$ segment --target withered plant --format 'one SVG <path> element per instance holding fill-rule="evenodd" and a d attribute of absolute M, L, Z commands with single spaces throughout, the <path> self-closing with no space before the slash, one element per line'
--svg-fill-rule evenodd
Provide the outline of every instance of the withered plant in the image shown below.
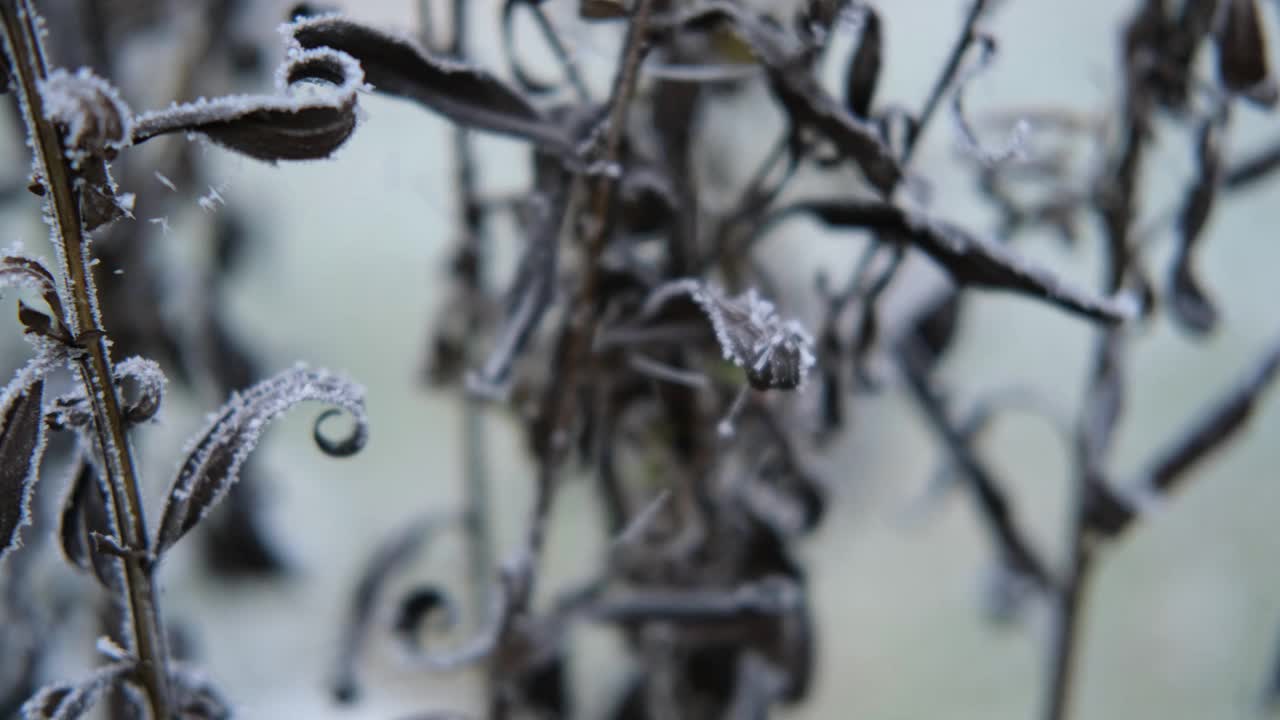
<path fill-rule="evenodd" d="M 129 231 L 136 198 L 111 178 L 134 146 L 165 133 L 195 133 L 235 152 L 270 162 L 327 157 L 355 130 L 356 92 L 366 89 L 409 101 L 452 122 L 455 214 L 448 295 L 430 336 L 423 373 L 430 387 L 455 391 L 462 407 L 464 508 L 434 508 L 371 550 L 336 651 L 335 702 L 361 702 L 361 665 L 370 634 L 390 630 L 409 664 L 428 673 L 480 667 L 488 684 L 483 717 L 571 717 L 584 689 L 571 686 L 572 631 L 587 622 L 612 628 L 624 639 L 632 675 L 609 709 L 612 718 L 758 718 L 809 696 L 822 618 L 815 615 L 796 545 L 823 522 L 830 482 L 814 469 L 833 439 L 848 430 L 851 398 L 900 387 L 936 436 L 952 482 L 968 489 L 999 566 L 996 597 L 1004 614 L 1038 602 L 1052 617 L 1040 718 L 1068 718 L 1079 629 L 1096 560 L 1241 430 L 1280 366 L 1280 341 L 1128 478 L 1116 470 L 1109 454 L 1124 407 L 1128 349 L 1167 317 L 1194 339 L 1213 331 L 1221 316 L 1194 262 L 1217 196 L 1267 180 L 1280 159 L 1274 147 L 1232 163 L 1222 149 L 1238 104 L 1270 109 L 1278 100 L 1257 0 L 1138 0 L 1120 34 L 1122 89 L 1105 122 L 1080 122 L 1064 109 L 973 118 L 964 106 L 968 83 L 997 58 L 998 40 L 983 28 L 998 4 L 975 0 L 919 108 L 891 107 L 881 99 L 884 30 L 874 2 L 804 0 L 768 11 L 743 0 L 580 0 L 572 9 L 582 21 L 622 35 L 608 88 L 593 87 L 580 54 L 558 28 L 551 1 L 504 0 L 498 17 L 509 68 L 486 68 L 471 51 L 469 21 L 489 6 L 456 0 L 446 9 L 424 0 L 417 34 L 391 32 L 305 5 L 293 10 L 276 96 L 228 96 L 135 115 L 100 71 L 51 68 L 30 0 L 3 1 L 7 59 L 35 157 L 31 189 L 44 196 L 58 267 L 13 252 L 4 258 L 0 279 L 37 291 L 48 308 L 19 304 L 19 317 L 37 354 L 5 390 L 0 445 L 0 539 L 12 554 L 48 432 L 76 435 L 75 471 L 60 525 L 61 548 L 73 564 L 95 575 L 120 612 L 99 646 L 107 662 L 87 680 L 44 687 L 22 709 L 30 717 L 77 717 L 110 687 L 156 718 L 226 716 L 232 707 L 169 652 L 154 587 L 155 563 L 227 493 L 266 422 L 302 399 L 329 402 L 356 417 L 354 433 L 339 442 L 315 432 L 321 450 L 342 457 L 364 445 L 366 416 L 358 387 L 329 373 L 295 368 L 234 395 L 187 451 L 155 530 L 146 524 L 128 434 L 159 408 L 165 376 L 150 359 L 112 359 L 113 304 L 140 290 L 126 283 L 110 294 L 95 290 L 93 237 Z M 1074 419 L 1025 393 L 1000 393 L 959 414 L 938 371 L 976 292 L 1008 292 L 1096 328 L 1091 369 Z M 1049 559 L 1032 541 L 1000 478 L 977 448 L 983 430 L 1010 407 L 1049 415 L 1070 449 L 1074 481 L 1065 558 Z M 712 107 L 751 88 L 764 88 L 785 125 L 758 167 L 726 203 L 723 174 L 700 149 Z M 523 429 L 535 489 L 522 541 L 499 561 L 490 526 L 484 423 L 500 413 Z M 539 587 L 554 502 L 571 476 L 589 480 L 609 535 L 580 585 Z M 814 277 L 815 304 L 802 302 L 795 278 L 761 260 L 770 235 L 795 217 L 818 222 L 866 247 L 848 277 Z M 1000 221 L 992 234 L 940 217 L 928 207 L 928 170 L 913 159 L 926 132 L 952 132 L 963 164 Z M 467 540 L 471 588 L 464 603 L 434 581 L 387 600 L 389 584 L 447 519 L 458 518 Z M 1075 244 L 1088 218 L 1100 225 L 1104 264 L 1097 290 L 1078 286 L 1013 247 L 1026 231 L 1050 227 Z M 1198 172 L 1172 212 L 1143 212 L 1144 162 L 1158 132 L 1185 134 Z M 487 193 L 472 133 L 500 134 L 528 145 L 532 183 L 515 197 Z M 921 254 L 946 276 L 902 313 L 883 308 L 911 253 Z M 195 344 L 172 343 L 189 364 L 225 367 L 226 332 L 211 309 Z M 506 214 L 520 230 L 517 265 L 506 283 L 495 279 L 495 220 Z M 855 36 L 841 91 L 824 87 L 817 73 L 840 34 Z M 1162 282 L 1152 278 L 1152 239 L 1172 226 L 1178 245 Z M 553 79 L 525 63 L 532 42 L 544 43 L 559 72 Z M 46 399 L 47 377 L 68 366 L 78 388 Z M 427 625 L 459 619 L 452 648 L 428 640 Z M 826 194 L 797 189 L 800 174 L 826 179 Z M 1203 77 L 1201 51 L 1213 52 L 1214 77 Z M 226 390 L 247 384 L 249 372 L 219 381 Z M 1083 170 L 1070 158 L 1092 153 L 1098 162 Z M 519 33 L 519 18 L 531 19 L 538 35 Z"/>

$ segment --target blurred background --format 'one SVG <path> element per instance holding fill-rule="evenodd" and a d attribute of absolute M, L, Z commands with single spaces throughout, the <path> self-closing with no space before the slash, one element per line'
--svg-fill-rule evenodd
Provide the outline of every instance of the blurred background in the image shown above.
<path fill-rule="evenodd" d="M 361 703 L 339 708 L 328 693 L 344 613 L 356 578 L 372 547 L 420 511 L 457 508 L 461 501 L 460 409 L 456 394 L 430 391 L 421 381 L 424 350 L 446 286 L 448 251 L 455 238 L 449 124 L 408 104 L 364 94 L 362 126 L 332 160 L 267 166 L 204 143 L 197 149 L 224 204 L 164 217 L 167 233 L 154 233 L 170 268 L 205 262 L 200 218 L 232 208 L 249 221 L 242 264 L 227 289 L 232 332 L 270 373 L 299 361 L 344 372 L 366 385 L 373 434 L 356 457 L 335 461 L 317 452 L 309 435 L 315 411 L 305 407 L 271 428 L 257 452 L 265 526 L 290 571 L 277 579 L 212 580 L 187 542 L 165 561 L 160 578 L 166 615 L 183 623 L 204 667 L 246 718 L 389 718 L 427 709 L 475 707 L 482 687 L 470 674 L 430 675 L 401 668 L 388 642 L 371 647 Z M 820 630 L 818 674 L 809 702 L 782 715 L 797 718 L 1028 718 L 1037 712 L 1044 674 L 1047 614 L 1033 605 L 1013 623 L 994 623 L 986 613 L 995 557 L 962 489 L 919 503 L 942 459 L 927 427 L 891 385 L 882 394 L 855 397 L 851 430 L 818 463 L 831 483 L 833 503 L 821 530 L 801 545 Z M 1280 398 L 1272 398 L 1233 447 L 1202 467 L 1179 494 L 1101 556 L 1080 641 L 1076 718 L 1253 718 L 1280 639 L 1280 533 L 1277 529 Z M 1219 199 L 1200 254 L 1200 270 L 1224 317 L 1213 335 L 1194 340 L 1162 318 L 1140 331 L 1131 356 L 1131 391 L 1114 458 L 1123 478 L 1201 406 L 1236 379 L 1280 331 L 1277 226 L 1280 221 L 1280 183 L 1271 182 Z M 967 107 L 975 115 L 1062 107 L 1084 115 L 1107 112 L 1118 89 L 1118 30 L 1132 3 L 1109 0 L 1005 0 L 983 26 L 1001 42 L 995 62 L 971 87 Z M 942 373 L 961 406 L 1000 386 L 1031 387 L 1062 413 L 1075 412 L 1084 386 L 1092 334 L 1088 325 L 1032 301 L 976 292 Z M 1015 413 L 981 438 L 981 452 L 1001 474 L 1037 546 L 1057 562 L 1063 550 L 1071 474 L 1068 449 L 1044 421 Z M 884 101 L 918 108 L 952 42 L 968 4 L 957 0 L 895 0 L 877 3 L 885 31 Z M 956 158 L 956 133 L 948 118 L 937 119 L 912 166 L 929 179 L 929 211 L 983 233 L 996 221 L 974 194 L 971 173 Z M 507 556 L 523 533 L 534 474 L 515 429 L 496 411 L 486 421 L 498 553 Z M 543 588 L 563 587 L 601 559 L 607 542 L 586 483 L 570 480 L 556 505 Z M 705 146 L 740 179 L 750 172 L 783 121 L 762 92 L 752 91 L 708 118 Z M 160 421 L 135 433 L 152 499 L 158 501 L 188 438 L 222 397 L 172 386 Z M 864 241 L 796 221 L 770 236 L 764 253 L 787 257 L 789 286 L 804 292 L 822 267 L 841 277 L 853 264 Z M 585 717 L 598 716 L 622 676 L 620 642 L 608 630 L 583 627 L 573 670 Z M 1192 151 L 1180 129 L 1155 144 L 1142 212 L 1143 223 L 1177 200 L 1194 172 Z M 569 2 L 551 1 L 547 6 L 596 86 L 608 83 L 622 26 L 583 24 Z M 1098 228 L 1087 222 L 1074 250 L 1044 231 L 1021 240 L 1020 251 L 1089 287 L 1098 278 Z M 480 136 L 481 185 L 486 195 L 517 191 L 528 183 L 526 151 L 515 142 Z M 402 585 L 428 580 L 462 588 L 466 562 L 460 538 L 448 532 L 434 540 Z M 3 238 L 50 257 L 36 198 L 26 195 L 4 204 Z M 1280 136 L 1275 116 L 1245 108 L 1233 115 L 1227 158 L 1237 157 Z M 332 1 L 358 19 L 411 32 L 418 4 L 410 0 Z M 475 0 L 472 40 L 478 57 L 501 72 L 497 0 Z M 42 671 L 54 678 L 91 662 L 92 620 L 83 616 L 59 640 L 58 666 Z M 256 6 L 264 46 L 280 55 L 273 33 L 291 3 L 273 1 Z M 6 311 L 0 340 L 7 371 L 25 361 L 16 321 Z M 41 582 L 93 593 L 91 582 L 50 561 Z M 26 171 L 26 152 L 12 129 L 0 153 L 14 178 Z M 516 228 L 498 223 L 499 279 L 511 268 Z M 853 33 L 846 31 L 829 58 L 824 78 L 837 87 Z M 1153 268 L 1166 268 L 1174 234 L 1168 228 L 1154 236 Z M 61 477 L 49 476 L 41 492 L 57 499 Z M 168 192 L 153 182 L 124 189 L 140 194 Z M 180 304 L 185 281 L 175 273 L 172 301 Z M 1274 36 L 1277 4 L 1267 3 L 1266 21 Z M 26 533 L 51 531 L 47 517 Z"/>

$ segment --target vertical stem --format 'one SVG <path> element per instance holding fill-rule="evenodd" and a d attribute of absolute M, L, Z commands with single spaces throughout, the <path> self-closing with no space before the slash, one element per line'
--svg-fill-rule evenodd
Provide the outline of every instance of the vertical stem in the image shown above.
<path fill-rule="evenodd" d="M 46 188 L 56 247 L 62 261 L 64 290 L 70 301 L 71 317 L 66 319 L 82 352 L 75 361 L 93 410 L 95 431 L 104 461 L 113 510 L 116 539 L 132 552 L 123 559 L 124 600 L 129 612 L 133 649 L 140 661 L 139 674 L 153 717 L 167 720 L 174 716 L 167 672 L 167 654 L 149 559 L 149 544 L 136 470 L 116 393 L 104 329 L 100 324 L 90 272 L 90 259 L 75 188 L 57 129 L 47 120 L 38 85 L 47 75 L 38 20 L 27 0 L 3 0 L 0 11 L 11 67 L 21 94 L 24 116 L 35 152 L 36 163 Z"/>
<path fill-rule="evenodd" d="M 489 478 L 485 444 L 485 427 L 482 401 L 465 392 L 461 401 L 463 444 L 464 524 L 466 531 L 469 581 L 473 606 L 482 611 L 490 606 L 492 576 L 495 563 L 489 507 Z M 453 128 L 455 186 L 459 215 L 464 235 L 462 239 L 460 273 L 468 296 L 466 325 L 468 341 L 467 354 L 474 355 L 479 349 L 472 339 L 479 337 L 483 328 L 480 310 L 488 255 L 488 240 L 485 232 L 483 212 L 479 203 L 477 169 L 470 132 L 461 126 Z M 460 59 L 467 54 L 467 1 L 452 0 L 452 31 L 449 54 Z"/>
<path fill-rule="evenodd" d="M 1050 644 L 1048 690 L 1042 715 L 1043 720 L 1064 720 L 1070 716 L 1070 705 L 1081 620 L 1085 603 L 1092 557 L 1085 535 L 1084 495 L 1089 490 L 1081 480 L 1076 490 L 1078 495 L 1072 521 L 1066 578 L 1054 601 Z"/>

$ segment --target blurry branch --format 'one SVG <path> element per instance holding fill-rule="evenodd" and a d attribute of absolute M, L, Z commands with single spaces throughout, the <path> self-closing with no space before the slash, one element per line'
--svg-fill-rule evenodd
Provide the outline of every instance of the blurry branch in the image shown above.
<path fill-rule="evenodd" d="M 1052 592 L 1056 584 L 1047 567 L 1018 526 L 1014 511 L 1004 491 L 992 473 L 978 457 L 968 438 L 950 419 L 941 393 L 933 387 L 923 360 L 925 351 L 914 337 L 907 336 L 898 350 L 898 356 L 912 400 L 937 435 L 973 491 L 974 499 L 993 542 L 999 550 L 1004 564 L 1012 571 L 1028 579 L 1041 591 Z"/>
<path fill-rule="evenodd" d="M 559 242 L 566 242 L 581 228 L 585 270 L 581 285 L 573 297 L 556 347 L 555 377 L 545 390 L 539 415 L 545 429 L 539 452 L 534 501 L 524 543 L 511 565 L 512 587 L 497 627 L 496 659 L 519 652 L 524 621 L 530 610 L 536 576 L 543 551 L 554 496 L 559 487 L 559 476 L 569 448 L 579 386 L 593 370 L 592 345 L 602 308 L 598 296 L 600 261 L 611 225 L 609 216 L 617 183 L 614 167 L 619 166 L 630 104 L 636 92 L 640 64 L 646 48 L 647 25 L 655 0 L 640 0 L 631 16 L 611 94 L 597 164 L 606 170 L 597 176 L 581 174 L 574 177 Z M 489 717 L 506 718 L 511 711 L 500 661 L 490 663 L 493 682 Z M 577 216 L 582 201 L 586 204 L 585 217 Z"/>
<path fill-rule="evenodd" d="M 484 213 L 479 197 L 478 169 L 470 130 L 459 123 L 452 128 L 456 207 L 462 234 L 454 262 L 465 296 L 465 337 L 464 358 L 473 359 L 478 357 L 477 341 L 481 338 L 485 322 L 482 298 L 485 290 L 490 243 Z M 472 608 L 489 607 L 490 583 L 495 564 L 489 500 L 489 476 L 485 443 L 486 434 L 483 401 L 467 391 L 461 399 L 462 409 L 464 505 L 464 525 L 467 531 L 469 577 L 472 589 Z M 454 0 L 452 4 L 452 33 L 449 55 L 460 60 L 467 58 L 469 3 L 464 0 Z"/>
<path fill-rule="evenodd" d="M 969 48 L 979 37 L 976 28 L 986 8 L 987 0 L 972 0 L 958 35 L 939 74 L 936 79 L 921 111 L 908 134 L 901 160 L 903 166 L 908 165 L 919 142 L 942 101 L 948 89 L 954 82 Z"/>
<path fill-rule="evenodd" d="M 1126 493 L 1140 509 L 1144 501 L 1158 495 L 1170 495 L 1191 476 L 1193 468 L 1220 450 L 1240 433 L 1257 409 L 1264 393 L 1270 389 L 1280 368 L 1280 339 L 1273 341 L 1252 369 L 1219 397 L 1191 417 L 1184 428 L 1176 434 L 1168 444 L 1153 455 Z M 1126 521 L 1116 532 L 1124 529 L 1130 523 Z M 1130 521 L 1137 516 L 1129 515 Z"/>

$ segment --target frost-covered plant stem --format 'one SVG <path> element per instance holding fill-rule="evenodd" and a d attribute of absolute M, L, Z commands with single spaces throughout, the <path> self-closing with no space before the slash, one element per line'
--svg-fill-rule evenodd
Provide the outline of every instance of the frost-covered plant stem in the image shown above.
<path fill-rule="evenodd" d="M 22 99 L 23 112 L 38 169 L 42 177 L 62 273 L 63 291 L 70 303 L 69 321 L 77 348 L 75 363 L 93 410 L 94 426 L 108 481 L 117 541 L 128 551 L 123 559 L 124 603 L 128 609 L 132 648 L 139 662 L 138 678 L 144 689 L 152 717 L 166 719 L 174 717 L 167 673 L 167 654 L 149 559 L 149 544 L 137 476 L 112 375 L 106 335 L 97 312 L 97 300 L 90 275 L 91 259 L 84 233 L 76 189 L 59 133 L 47 118 L 38 85 L 48 75 L 37 18 L 27 0 L 0 0 L 0 20 L 3 24 L 11 70 Z"/>

